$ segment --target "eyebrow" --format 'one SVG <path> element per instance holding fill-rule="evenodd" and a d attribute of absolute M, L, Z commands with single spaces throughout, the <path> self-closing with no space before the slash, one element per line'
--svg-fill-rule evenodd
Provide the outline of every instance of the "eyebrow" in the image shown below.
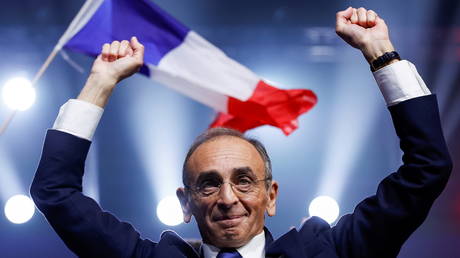
<path fill-rule="evenodd" d="M 208 170 L 210 171 L 206 171 L 200 172 L 200 174 L 196 180 L 195 182 L 199 182 L 205 179 L 215 178 L 216 179 L 222 179 L 222 178 L 216 170 Z"/>
<path fill-rule="evenodd" d="M 250 176 L 254 178 L 257 178 L 256 174 L 254 172 L 251 168 L 246 166 L 247 167 L 234 168 L 233 171 L 232 175 L 246 175 Z"/>
<path fill-rule="evenodd" d="M 222 176 L 219 174 L 217 170 L 208 170 L 210 171 L 206 171 L 200 172 L 200 174 L 196 180 L 195 182 L 197 183 L 205 179 L 209 179 L 213 178 L 214 179 L 218 179 L 222 180 Z M 232 169 L 232 173 L 231 177 L 237 176 L 240 175 L 246 175 L 250 176 L 254 178 L 258 178 L 254 172 L 250 167 L 246 166 L 244 167 L 240 167 Z"/>

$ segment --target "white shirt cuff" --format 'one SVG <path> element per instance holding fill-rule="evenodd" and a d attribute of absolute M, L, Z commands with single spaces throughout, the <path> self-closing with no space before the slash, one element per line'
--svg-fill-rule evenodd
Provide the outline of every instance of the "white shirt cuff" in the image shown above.
<path fill-rule="evenodd" d="M 80 100 L 74 99 L 70 99 L 63 105 L 61 107 L 58 115 L 53 126 L 53 129 L 65 132 L 84 139 L 91 141 L 100 120 L 102 116 L 104 110 L 100 107 L 90 103 Z"/>
<path fill-rule="evenodd" d="M 386 102 L 388 106 L 394 105 L 406 100 L 431 94 L 431 93 L 418 73 L 414 65 L 406 60 L 401 60 L 403 61 L 396 62 L 386 66 L 378 70 L 373 73 L 375 79 Z"/>

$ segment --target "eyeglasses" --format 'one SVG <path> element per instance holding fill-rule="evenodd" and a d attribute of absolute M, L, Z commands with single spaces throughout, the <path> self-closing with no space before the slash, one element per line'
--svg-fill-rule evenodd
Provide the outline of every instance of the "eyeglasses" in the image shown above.
<path fill-rule="evenodd" d="M 209 197 L 214 195 L 218 193 L 223 185 L 223 184 L 228 183 L 232 187 L 233 191 L 243 194 L 251 194 L 257 192 L 259 189 L 259 183 L 263 181 L 268 181 L 272 179 L 268 177 L 263 179 L 255 180 L 248 177 L 242 177 L 235 180 L 237 182 L 224 182 L 220 180 L 205 180 L 196 185 L 185 185 L 186 189 L 187 188 L 201 197 Z"/>

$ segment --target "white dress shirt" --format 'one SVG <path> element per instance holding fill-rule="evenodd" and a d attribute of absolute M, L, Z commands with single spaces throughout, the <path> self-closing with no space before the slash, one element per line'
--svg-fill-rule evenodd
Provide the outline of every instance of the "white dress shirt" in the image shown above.
<path fill-rule="evenodd" d="M 414 65 L 406 60 L 402 60 L 386 66 L 374 72 L 373 75 L 388 106 L 394 105 L 403 101 L 414 98 L 431 94 L 431 93 L 418 73 Z M 54 124 L 53 129 L 69 133 L 78 137 L 91 141 L 104 110 L 98 106 L 76 99 L 69 99 L 61 108 Z M 247 244 L 237 249 L 240 254 L 245 258 L 265 257 L 265 240 L 264 231 L 256 236 Z M 220 250 L 212 245 L 203 244 L 202 249 L 205 258 L 215 258 Z"/>
<path fill-rule="evenodd" d="M 265 235 L 263 230 L 262 232 L 254 237 L 245 245 L 241 247 L 236 249 L 240 255 L 244 258 L 250 258 L 265 257 Z M 205 258 L 216 258 L 217 254 L 219 253 L 220 249 L 214 246 L 207 244 L 203 243 L 202 247 L 202 251 Z"/>

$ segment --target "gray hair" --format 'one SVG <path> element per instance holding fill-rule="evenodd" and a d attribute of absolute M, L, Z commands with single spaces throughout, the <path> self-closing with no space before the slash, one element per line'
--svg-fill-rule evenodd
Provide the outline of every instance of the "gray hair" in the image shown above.
<path fill-rule="evenodd" d="M 226 136 L 230 136 L 239 138 L 246 141 L 254 146 L 260 155 L 264 163 L 265 170 L 266 186 L 268 190 L 272 177 L 272 172 L 271 161 L 265 148 L 263 144 L 257 139 L 246 136 L 242 133 L 236 130 L 228 128 L 218 127 L 220 128 L 212 128 L 207 130 L 196 138 L 189 149 L 183 164 L 183 170 L 182 179 L 184 185 L 188 185 L 186 180 L 187 176 L 187 166 L 189 159 L 196 149 L 202 144 L 214 139 L 218 137 Z"/>

